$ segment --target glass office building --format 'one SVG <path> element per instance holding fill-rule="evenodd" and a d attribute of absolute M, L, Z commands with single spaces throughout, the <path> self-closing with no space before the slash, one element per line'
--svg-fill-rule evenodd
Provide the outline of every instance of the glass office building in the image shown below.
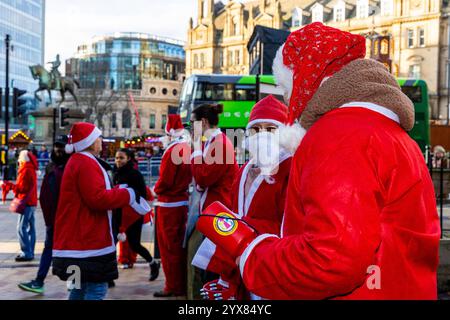
<path fill-rule="evenodd" d="M 110 88 L 116 90 L 142 90 L 142 78 L 173 80 L 177 80 L 179 75 L 185 73 L 185 59 L 184 42 L 140 33 L 116 33 L 112 35 L 94 38 L 91 43 L 79 46 L 76 57 L 66 61 L 66 75 L 71 76 L 78 79 L 83 89 L 101 89 Z"/>
<path fill-rule="evenodd" d="M 8 33 L 11 37 L 11 43 L 13 50 L 10 54 L 10 85 L 28 91 L 30 95 L 36 90 L 38 85 L 37 81 L 32 78 L 29 68 L 29 66 L 39 64 L 44 64 L 44 47 L 45 17 L 45 0 L 0 0 L 0 87 L 5 88 L 5 37 Z"/>

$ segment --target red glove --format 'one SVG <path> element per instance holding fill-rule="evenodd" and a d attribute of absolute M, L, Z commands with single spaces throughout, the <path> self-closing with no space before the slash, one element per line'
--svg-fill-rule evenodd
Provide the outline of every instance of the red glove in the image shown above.
<path fill-rule="evenodd" d="M 220 285 L 220 280 L 216 280 L 206 284 L 200 292 L 203 300 L 211 300 L 215 301 L 226 300 L 237 300 L 237 288 L 231 285 L 231 284 L 227 287 L 221 284 Z"/>
<path fill-rule="evenodd" d="M 225 250 L 234 260 L 242 255 L 242 254 L 250 243 L 258 236 L 257 232 L 246 223 L 240 219 L 220 202 L 215 202 L 204 210 L 197 223 L 197 229 L 202 233 L 210 240 L 218 246 Z"/>

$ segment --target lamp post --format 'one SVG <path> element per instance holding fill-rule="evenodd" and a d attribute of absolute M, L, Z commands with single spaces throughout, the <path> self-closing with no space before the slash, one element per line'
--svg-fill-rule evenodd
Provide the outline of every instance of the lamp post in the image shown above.
<path fill-rule="evenodd" d="M 8 171 L 9 137 L 9 102 L 10 96 L 9 91 L 10 93 L 9 74 L 9 61 L 11 46 L 11 38 L 8 33 L 5 38 L 6 57 L 5 76 L 6 81 L 5 82 L 5 167 L 3 172 L 4 174 L 3 180 L 8 180 Z"/>

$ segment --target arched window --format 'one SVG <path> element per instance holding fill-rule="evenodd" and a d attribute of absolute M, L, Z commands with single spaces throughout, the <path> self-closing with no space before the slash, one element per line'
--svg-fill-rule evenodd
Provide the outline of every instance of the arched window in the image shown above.
<path fill-rule="evenodd" d="M 122 113 L 122 128 L 125 129 L 130 129 L 131 127 L 131 111 L 128 109 L 124 109 Z"/>

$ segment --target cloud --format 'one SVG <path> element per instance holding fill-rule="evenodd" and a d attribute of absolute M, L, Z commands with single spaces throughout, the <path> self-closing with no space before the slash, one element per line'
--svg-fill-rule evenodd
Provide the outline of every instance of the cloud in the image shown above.
<path fill-rule="evenodd" d="M 120 32 L 141 32 L 183 40 L 186 40 L 188 22 L 190 17 L 195 15 L 197 10 L 197 0 L 76 0 L 46 0 L 46 62 L 51 60 L 59 53 L 64 61 L 75 53 L 78 45 L 88 41 L 95 36 Z"/>

